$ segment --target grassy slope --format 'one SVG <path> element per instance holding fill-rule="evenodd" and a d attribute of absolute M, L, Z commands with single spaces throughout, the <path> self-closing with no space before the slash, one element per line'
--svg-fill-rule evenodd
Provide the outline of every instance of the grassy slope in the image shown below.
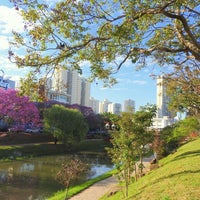
<path fill-rule="evenodd" d="M 159 163 L 159 168 L 155 170 L 150 172 L 150 173 L 131 185 L 129 191 L 129 200 L 133 199 L 136 200 L 200 200 L 200 139 L 190 142 L 179 148 L 177 152 L 163 159 Z M 110 200 L 115 200 L 124 199 L 121 191 L 116 194 L 108 198 L 107 194 L 103 199 Z"/>

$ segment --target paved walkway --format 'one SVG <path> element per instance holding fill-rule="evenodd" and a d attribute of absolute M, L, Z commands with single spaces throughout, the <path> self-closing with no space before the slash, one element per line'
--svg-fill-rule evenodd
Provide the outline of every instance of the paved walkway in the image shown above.
<path fill-rule="evenodd" d="M 118 181 L 116 177 L 113 176 L 98 182 L 94 184 L 88 188 L 84 190 L 78 194 L 71 198 L 69 199 L 72 200 L 98 200 L 106 193 L 110 191 L 111 192 L 118 185 Z M 151 157 L 145 158 L 143 160 L 143 164 L 145 168 L 144 167 L 144 172 L 147 173 L 150 171 L 150 161 L 154 158 L 152 155 Z"/>
<path fill-rule="evenodd" d="M 113 176 L 98 182 L 94 184 L 85 190 L 74 196 L 75 197 L 70 198 L 70 200 L 97 200 L 101 197 L 107 192 L 111 191 L 112 188 L 118 185 L 118 182 L 116 177 Z"/>

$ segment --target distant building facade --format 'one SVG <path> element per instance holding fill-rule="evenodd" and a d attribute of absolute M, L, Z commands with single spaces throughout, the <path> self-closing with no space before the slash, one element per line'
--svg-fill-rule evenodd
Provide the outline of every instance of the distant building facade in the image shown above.
<path fill-rule="evenodd" d="M 80 77 L 80 76 L 77 71 L 72 70 L 58 69 L 57 69 L 51 81 L 48 85 L 49 89 L 48 90 L 48 99 L 70 104 L 77 104 L 85 106 L 89 106 L 90 90 L 90 83 L 84 78 Z"/>
<path fill-rule="evenodd" d="M 169 100 L 169 96 L 167 96 L 166 90 L 166 86 L 164 84 L 164 78 L 163 76 L 159 76 L 157 79 L 157 95 L 156 102 L 158 110 L 157 115 L 158 118 L 161 118 L 165 116 L 171 117 L 171 112 L 169 112 L 168 107 Z"/>
<path fill-rule="evenodd" d="M 103 99 L 105 100 L 99 103 L 99 113 L 103 113 L 108 112 L 108 105 L 112 103 L 112 102 L 107 99 Z"/>
<path fill-rule="evenodd" d="M 111 103 L 109 104 L 108 105 L 108 112 L 112 113 L 113 114 L 120 115 L 122 111 L 122 107 L 120 103 Z"/>
<path fill-rule="evenodd" d="M 90 97 L 90 105 L 89 106 L 93 109 L 94 113 L 97 113 L 95 114 L 99 113 L 99 100 L 97 100 L 92 97 Z"/>
<path fill-rule="evenodd" d="M 15 81 L 10 80 L 5 78 L 2 76 L 0 76 L 0 88 L 2 88 L 6 90 L 12 88 L 10 89 L 15 89 Z"/>
<path fill-rule="evenodd" d="M 128 100 L 124 100 L 123 111 L 126 112 L 131 112 L 129 111 L 134 112 L 135 112 L 135 101 L 131 99 L 126 99 Z"/>
<path fill-rule="evenodd" d="M 156 100 L 157 110 L 157 115 L 153 120 L 153 128 L 160 129 L 164 128 L 164 127 L 172 125 L 174 122 L 175 121 L 173 117 L 172 119 L 172 113 L 168 110 L 169 96 L 168 97 L 166 91 L 166 87 L 164 84 L 164 78 L 163 76 L 159 76 L 158 78 L 157 76 L 157 93 Z"/>

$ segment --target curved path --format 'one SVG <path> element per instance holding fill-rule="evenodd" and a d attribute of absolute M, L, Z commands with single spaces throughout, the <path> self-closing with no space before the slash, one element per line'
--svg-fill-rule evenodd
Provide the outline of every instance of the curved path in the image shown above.
<path fill-rule="evenodd" d="M 88 188 L 84 190 L 78 194 L 70 198 L 70 200 L 99 200 L 104 194 L 108 192 L 112 192 L 115 191 L 118 184 L 118 181 L 116 177 L 114 176 L 113 176 L 98 182 L 94 184 Z M 154 157 L 155 156 L 151 156 L 147 158 L 143 158 L 144 172 L 147 173 L 150 171 L 150 163 Z"/>
<path fill-rule="evenodd" d="M 84 190 L 78 194 L 70 198 L 70 200 L 97 200 L 101 197 L 106 193 L 110 191 L 111 191 L 112 188 L 118 185 L 118 182 L 116 177 L 113 176 L 98 182 L 94 184 L 85 190 Z"/>

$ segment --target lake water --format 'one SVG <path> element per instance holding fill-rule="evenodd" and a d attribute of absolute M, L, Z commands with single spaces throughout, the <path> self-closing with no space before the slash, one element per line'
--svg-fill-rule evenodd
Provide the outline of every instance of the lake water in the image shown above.
<path fill-rule="evenodd" d="M 0 163 L 0 199 L 5 200 L 43 200 L 50 196 L 59 190 L 64 189 L 64 187 L 58 183 L 55 179 L 55 175 L 60 169 L 63 162 L 71 158 L 72 157 L 68 155 L 64 156 L 58 155 L 60 156 L 47 156 L 29 159 L 21 161 L 12 161 L 8 162 Z M 81 160 L 89 165 L 89 169 L 87 173 L 82 174 L 80 178 L 74 184 L 82 183 L 89 179 L 96 177 L 112 169 L 112 165 L 108 159 L 101 155 L 95 155 L 91 156 L 84 154 L 86 155 L 75 155 Z"/>

